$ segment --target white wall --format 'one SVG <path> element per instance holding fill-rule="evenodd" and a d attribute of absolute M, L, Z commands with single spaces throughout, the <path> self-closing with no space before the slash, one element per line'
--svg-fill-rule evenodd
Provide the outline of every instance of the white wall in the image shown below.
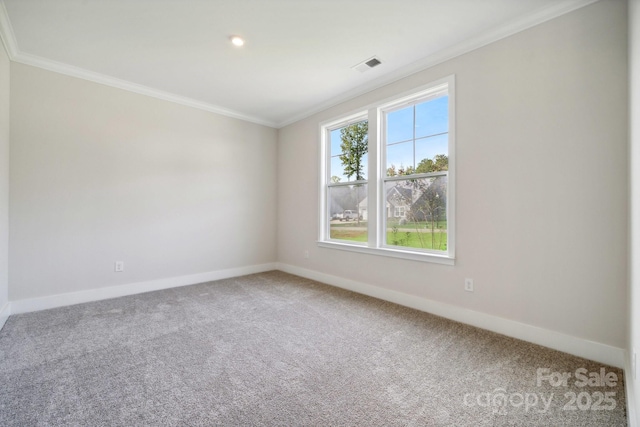
<path fill-rule="evenodd" d="M 627 297 L 627 125 L 627 13 L 625 1 L 599 2 L 431 68 L 279 130 L 278 149 L 278 259 L 283 264 L 324 273 L 508 319 L 619 348 L 626 347 Z M 454 267 L 340 251 L 317 247 L 319 123 L 450 74 L 456 74 L 457 110 L 457 259 Z M 476 291 L 470 294 L 463 291 L 464 277 L 474 278 Z M 309 260 L 303 257 L 304 250 L 309 250 Z"/>
<path fill-rule="evenodd" d="M 9 234 L 8 230 L 9 226 L 8 218 L 9 212 L 9 147 L 10 125 L 10 61 L 2 43 L 0 41 L 0 326 L 1 328 L 8 315 L 8 242 Z"/>
<path fill-rule="evenodd" d="M 630 165 L 631 187 L 630 195 L 631 201 L 631 243 L 630 264 L 631 276 L 630 281 L 631 289 L 629 325 L 630 338 L 629 345 L 629 358 L 632 362 L 634 349 L 638 353 L 636 357 L 640 358 L 640 320 L 640 0 L 630 0 L 629 5 L 629 49 L 630 71 L 630 132 L 631 156 Z M 640 388 L 639 373 L 627 373 L 626 378 L 630 383 L 634 401 L 629 401 L 629 405 L 634 405 L 637 425 L 640 425 Z"/>
<path fill-rule="evenodd" d="M 12 301 L 269 263 L 276 261 L 276 130 L 16 63 L 11 63 L 11 104 L 10 283 L 9 296 Z M 124 273 L 113 273 L 116 259 L 126 262 Z"/>

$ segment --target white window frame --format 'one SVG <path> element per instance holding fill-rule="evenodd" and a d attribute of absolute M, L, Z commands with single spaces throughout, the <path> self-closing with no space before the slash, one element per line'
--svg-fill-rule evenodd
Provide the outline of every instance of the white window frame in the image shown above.
<path fill-rule="evenodd" d="M 368 242 L 352 242 L 341 240 L 330 239 L 330 221 L 331 215 L 329 211 L 330 207 L 328 201 L 329 188 L 334 187 L 357 185 L 369 185 L 369 180 L 358 180 L 335 183 L 330 182 L 331 174 L 331 144 L 330 135 L 332 131 L 348 126 L 352 124 L 368 120 L 368 111 L 362 111 L 342 118 L 336 121 L 326 123 L 321 126 L 321 145 L 322 149 L 321 162 L 321 200 L 320 205 L 321 207 L 319 241 L 328 242 L 334 242 L 338 244 L 352 244 L 356 246 L 366 246 Z M 365 175 L 368 177 L 370 168 Z M 368 203 L 367 208 L 370 208 Z"/>
<path fill-rule="evenodd" d="M 320 208 L 318 246 L 322 247 L 397 258 L 451 265 L 455 264 L 455 208 L 456 204 L 455 185 L 455 76 L 452 75 L 368 106 L 356 112 L 320 124 L 320 197 L 319 204 Z M 385 181 L 396 179 L 406 179 L 406 177 L 386 177 L 384 113 L 425 101 L 445 89 L 449 97 L 448 108 L 449 121 L 448 138 L 448 154 L 449 160 L 447 176 L 447 251 L 434 251 L 396 246 L 384 245 L 388 207 L 385 198 Z M 368 172 L 366 181 L 354 181 L 338 184 L 346 186 L 365 182 L 368 186 L 367 208 L 368 218 L 368 241 L 364 243 L 330 239 L 330 230 L 328 198 L 329 187 L 336 185 L 330 183 L 330 142 L 329 135 L 331 131 L 362 120 L 368 120 L 369 127 L 368 146 Z M 413 179 L 444 174 L 440 172 L 436 173 L 410 175 Z"/>

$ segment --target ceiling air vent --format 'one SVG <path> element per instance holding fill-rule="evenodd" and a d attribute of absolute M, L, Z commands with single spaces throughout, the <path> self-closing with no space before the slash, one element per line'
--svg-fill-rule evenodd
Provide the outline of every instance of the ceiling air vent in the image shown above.
<path fill-rule="evenodd" d="M 353 69 L 358 71 L 362 73 L 381 64 L 382 63 L 380 59 L 374 56 L 374 57 L 368 59 L 352 67 Z"/>

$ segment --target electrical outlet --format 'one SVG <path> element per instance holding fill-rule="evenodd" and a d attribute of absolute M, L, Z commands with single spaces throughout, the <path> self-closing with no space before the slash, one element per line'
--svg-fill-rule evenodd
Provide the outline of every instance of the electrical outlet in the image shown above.
<path fill-rule="evenodd" d="M 464 282 L 464 287 L 465 291 L 472 292 L 474 291 L 474 288 L 473 279 L 469 278 L 466 278 Z"/>
<path fill-rule="evenodd" d="M 304 258 L 307 259 L 309 258 L 309 252 L 310 251 L 306 250 L 304 252 Z"/>
<path fill-rule="evenodd" d="M 114 271 L 117 272 L 123 272 L 124 270 L 124 262 L 122 261 L 116 261 L 114 265 Z"/>

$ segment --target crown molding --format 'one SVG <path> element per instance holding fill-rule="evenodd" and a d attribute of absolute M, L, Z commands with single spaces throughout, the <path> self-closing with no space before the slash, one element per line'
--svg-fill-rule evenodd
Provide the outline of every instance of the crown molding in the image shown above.
<path fill-rule="evenodd" d="M 178 95 L 102 74 L 58 62 L 33 55 L 24 53 L 19 53 L 10 59 L 16 62 L 44 69 L 58 73 L 117 88 L 155 98 L 191 107 L 225 116 L 270 127 L 276 127 L 276 123 L 257 117 L 251 116 L 232 110 L 194 99 Z"/>
<path fill-rule="evenodd" d="M 278 122 L 250 115 L 205 102 L 120 79 L 22 52 L 18 48 L 14 32 L 3 0 L 0 0 L 0 36 L 11 60 L 17 62 L 74 77 L 195 108 L 238 119 L 274 128 L 281 128 L 354 98 L 459 56 L 578 9 L 601 0 L 569 0 L 559 1 L 552 6 L 520 19 L 482 33 L 455 45 L 437 52 L 386 75 L 325 101 L 286 120 Z"/>
<path fill-rule="evenodd" d="M 175 103 L 233 118 L 274 128 L 277 123 L 205 102 L 120 79 L 59 62 L 22 52 L 19 50 L 14 32 L 3 0 L 0 0 L 0 35 L 10 60 L 16 62 L 44 69 L 58 73 L 109 86 L 140 94 Z"/>
<path fill-rule="evenodd" d="M 12 26 L 8 17 L 8 14 L 3 0 L 0 0 L 0 37 L 10 59 L 12 59 L 17 55 L 18 50 L 15 37 Z"/>
<path fill-rule="evenodd" d="M 554 5 L 522 18 L 479 34 L 471 38 L 450 47 L 446 48 L 379 78 L 317 105 L 313 108 L 299 114 L 277 124 L 278 129 L 284 127 L 357 97 L 449 60 L 480 48 L 568 13 L 597 2 L 601 0 L 567 0 L 559 1 Z"/>

